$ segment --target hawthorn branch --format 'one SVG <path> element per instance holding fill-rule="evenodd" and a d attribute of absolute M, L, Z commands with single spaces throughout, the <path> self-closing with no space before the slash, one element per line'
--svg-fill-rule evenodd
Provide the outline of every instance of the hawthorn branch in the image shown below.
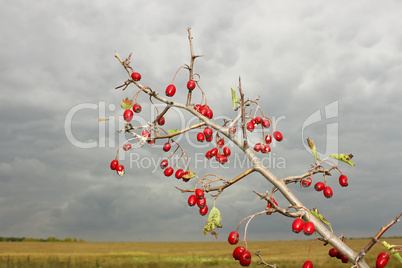
<path fill-rule="evenodd" d="M 378 242 L 379 242 L 380 237 L 393 225 L 399 221 L 399 219 L 402 215 L 402 213 L 401 213 L 397 216 L 385 226 L 380 228 L 380 230 L 370 241 L 361 251 L 356 259 L 356 261 L 363 259 L 363 258 L 368 251 Z"/>
<path fill-rule="evenodd" d="M 239 88 L 242 102 L 241 106 L 242 112 L 242 117 L 243 139 L 242 141 L 234 135 L 230 135 L 228 128 L 223 127 L 206 117 L 202 115 L 191 106 L 171 101 L 161 96 L 156 92 L 147 87 L 142 86 L 138 81 L 133 81 L 134 84 L 147 94 L 153 97 L 161 102 L 180 109 L 186 110 L 200 119 L 207 125 L 224 135 L 241 149 L 249 159 L 253 165 L 253 168 L 258 172 L 277 188 L 288 201 L 295 207 L 305 207 L 283 181 L 278 178 L 270 171 L 262 165 L 261 161 L 250 148 L 247 143 L 247 139 L 245 125 L 245 107 L 244 96 L 241 87 L 240 78 L 239 81 Z M 336 248 L 351 261 L 356 261 L 358 254 L 355 252 L 332 233 L 316 218 L 311 213 L 307 211 L 302 218 L 312 221 L 318 234 L 319 234 L 327 241 Z M 362 268 L 370 268 L 363 259 L 359 259 L 357 263 Z M 129 67 L 116 56 L 127 71 L 130 75 Z"/>
<path fill-rule="evenodd" d="M 241 100 L 241 120 L 241 125 L 243 133 L 243 148 L 246 149 L 248 148 L 247 137 L 245 119 L 245 107 L 244 94 L 242 91 L 241 84 L 241 80 L 239 76 L 239 89 Z"/>
<path fill-rule="evenodd" d="M 203 191 L 208 192 L 217 191 L 220 193 L 225 189 L 230 186 L 239 181 L 248 175 L 255 171 L 255 169 L 254 168 L 250 168 L 248 169 L 233 179 L 228 181 L 226 181 L 226 183 L 220 186 L 215 187 L 211 187 L 209 186 Z M 186 192 L 193 192 L 196 190 L 192 189 L 183 189 L 176 187 L 179 190 L 183 193 Z"/>
<path fill-rule="evenodd" d="M 276 264 L 271 265 L 273 264 L 268 264 L 267 262 L 263 260 L 262 256 L 259 250 L 256 250 L 258 251 L 254 254 L 261 260 L 256 264 L 259 265 L 264 265 L 264 267 L 274 268 L 278 268 L 280 266 Z"/>
<path fill-rule="evenodd" d="M 193 39 L 191 35 L 191 28 L 187 28 L 188 33 L 188 37 L 190 46 L 191 60 L 190 66 L 188 66 L 189 74 L 189 80 L 193 80 L 193 71 L 195 59 L 201 56 L 198 56 L 194 55 L 193 45 L 192 40 Z M 188 93 L 186 105 L 189 106 L 190 106 L 191 102 L 192 92 L 190 89 Z"/>
<path fill-rule="evenodd" d="M 283 209 L 276 205 L 275 202 L 274 203 L 270 197 L 269 199 L 269 194 L 262 194 L 255 191 L 252 191 L 260 197 L 260 199 L 264 199 L 265 200 L 271 204 L 271 208 L 272 212 L 278 212 L 283 215 L 289 217 L 297 218 L 303 215 L 303 213 L 302 211 L 294 212 L 290 212 L 288 209 L 292 207 L 292 206 L 285 209 Z"/>
<path fill-rule="evenodd" d="M 314 169 L 313 171 L 309 171 L 301 175 L 297 176 L 293 176 L 282 179 L 284 183 L 288 184 L 291 183 L 295 183 L 305 178 L 313 175 L 319 173 L 323 173 L 330 176 L 330 171 L 336 168 L 337 167 L 332 166 L 332 167 L 326 170 L 324 169 Z"/>

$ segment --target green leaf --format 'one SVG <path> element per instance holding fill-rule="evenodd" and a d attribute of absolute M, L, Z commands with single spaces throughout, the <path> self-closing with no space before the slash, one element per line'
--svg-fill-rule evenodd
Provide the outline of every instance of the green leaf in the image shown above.
<path fill-rule="evenodd" d="M 182 178 L 187 179 L 193 179 L 191 178 L 195 177 L 196 174 L 194 173 L 190 170 L 188 170 L 188 174 L 183 175 Z"/>
<path fill-rule="evenodd" d="M 215 199 L 214 201 L 214 205 L 209 214 L 207 223 L 205 225 L 203 229 L 203 232 L 204 236 L 209 233 L 211 233 L 213 236 L 214 234 L 217 239 L 218 237 L 218 235 L 215 230 L 215 227 L 220 228 L 222 228 L 222 226 L 220 223 L 220 222 L 222 219 L 220 211 L 216 208 L 215 203 Z"/>
<path fill-rule="evenodd" d="M 319 212 L 317 208 L 313 208 L 313 210 L 309 210 L 311 213 L 313 215 L 319 220 L 329 227 L 330 228 L 332 233 L 333 233 L 333 230 L 330 222 L 327 221 Z"/>
<path fill-rule="evenodd" d="M 132 108 L 134 104 L 133 105 L 133 100 L 131 99 L 125 98 L 127 99 L 123 99 L 123 102 L 121 104 L 121 108 L 125 110 L 131 109 Z"/>
<path fill-rule="evenodd" d="M 395 246 L 395 245 L 388 244 L 386 241 L 382 241 L 382 244 L 389 250 L 390 250 L 390 253 L 402 263 L 402 258 L 399 254 L 399 253 L 394 250 L 396 249 L 390 249 Z"/>
<path fill-rule="evenodd" d="M 347 163 L 353 167 L 356 165 L 351 161 L 351 156 L 349 155 L 341 154 L 337 155 L 339 154 L 331 154 L 330 157 L 341 161 Z"/>
<path fill-rule="evenodd" d="M 231 87 L 232 98 L 233 108 L 234 110 L 237 104 L 237 102 L 241 100 L 240 98 L 236 98 L 236 93 Z"/>
<path fill-rule="evenodd" d="M 313 155 L 317 161 L 319 161 L 317 153 L 316 147 L 312 139 L 311 141 L 308 137 L 307 140 L 309 146 L 311 150 Z"/>
<path fill-rule="evenodd" d="M 168 130 L 168 133 L 171 134 L 178 132 L 180 131 L 178 129 L 174 129 L 172 130 Z"/>

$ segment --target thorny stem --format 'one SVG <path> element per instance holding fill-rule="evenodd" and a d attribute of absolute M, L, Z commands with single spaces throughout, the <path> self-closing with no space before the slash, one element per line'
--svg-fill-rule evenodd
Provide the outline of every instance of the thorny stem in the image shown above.
<path fill-rule="evenodd" d="M 224 182 L 226 183 L 220 186 L 215 187 L 211 187 L 209 186 L 204 190 L 207 192 L 218 191 L 216 192 L 220 193 L 226 188 L 230 186 L 239 181 L 248 175 L 255 171 L 254 168 L 250 168 L 243 172 L 235 178 L 231 180 Z M 186 192 L 194 192 L 194 190 L 190 189 L 181 189 L 177 187 L 175 187 L 183 193 Z"/>
<path fill-rule="evenodd" d="M 244 95 L 242 91 L 241 82 L 240 76 L 239 78 L 239 89 L 241 100 L 241 114 L 242 118 L 241 125 L 243 133 L 243 148 L 246 149 L 248 148 L 247 137 L 246 129 L 245 116 L 245 108 Z"/>
<path fill-rule="evenodd" d="M 363 259 L 363 258 L 368 251 L 378 242 L 379 242 L 380 237 L 393 225 L 397 222 L 399 221 L 399 219 L 402 215 L 402 213 L 401 213 L 397 216 L 385 226 L 380 228 L 380 230 L 370 241 L 361 251 L 358 256 L 356 260 L 358 260 Z"/>
<path fill-rule="evenodd" d="M 264 265 L 264 267 L 274 268 L 278 268 L 280 266 L 276 264 L 271 265 L 273 264 L 268 264 L 267 262 L 263 260 L 262 256 L 259 250 L 256 250 L 258 251 L 254 254 L 259 258 L 260 258 L 260 261 L 256 264 L 259 265 Z"/>
<path fill-rule="evenodd" d="M 193 72 L 194 62 L 197 57 L 199 57 L 200 56 L 195 56 L 194 53 L 192 39 L 193 39 L 191 35 L 191 28 L 187 28 L 188 33 L 189 45 L 190 43 L 191 61 L 189 68 L 188 66 L 189 72 L 189 80 L 192 80 L 193 78 Z M 189 90 L 187 98 L 186 106 L 190 106 L 191 102 L 192 92 L 192 90 Z"/>

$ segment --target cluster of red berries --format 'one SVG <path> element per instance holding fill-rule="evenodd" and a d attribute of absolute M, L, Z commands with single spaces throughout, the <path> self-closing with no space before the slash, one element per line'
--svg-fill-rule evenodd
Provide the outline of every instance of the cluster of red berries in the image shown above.
<path fill-rule="evenodd" d="M 345 256 L 335 248 L 331 248 L 328 253 L 330 257 L 336 257 L 336 258 L 341 260 L 343 264 L 344 263 L 348 263 L 349 259 Z"/>
<path fill-rule="evenodd" d="M 243 266 L 249 266 L 251 262 L 251 253 L 241 246 L 234 248 L 233 255 L 234 259 L 239 261 L 239 263 Z M 239 236 L 238 232 L 234 231 L 233 231 L 229 234 L 228 238 L 228 242 L 232 245 L 234 245 L 238 243 L 239 241 Z"/>
<path fill-rule="evenodd" d="M 268 119 L 265 119 L 260 116 L 256 116 L 249 121 L 246 126 L 248 131 L 253 132 L 256 126 L 260 124 L 262 128 L 268 128 L 272 125 Z M 269 135 L 266 135 L 263 142 L 261 143 L 256 143 L 254 147 L 255 152 L 268 153 L 272 150 L 271 149 L 270 145 L 272 141 L 272 136 L 268 134 Z M 282 132 L 276 131 L 272 134 L 276 141 L 281 141 L 283 138 Z"/>
<path fill-rule="evenodd" d="M 302 230 L 305 235 L 312 235 L 315 231 L 315 227 L 313 223 L 308 221 L 309 222 L 305 222 L 300 218 L 298 218 L 294 220 L 292 224 L 292 231 L 296 233 L 300 233 Z"/>
<path fill-rule="evenodd" d="M 194 109 L 204 116 L 205 116 L 210 119 L 212 119 L 213 115 L 213 112 L 208 105 L 202 105 L 198 104 L 194 106 Z"/>
<path fill-rule="evenodd" d="M 382 268 L 386 266 L 390 257 L 389 256 L 387 253 L 383 252 L 381 253 L 377 256 L 376 264 L 376 268 Z"/>
<path fill-rule="evenodd" d="M 219 139 L 217 142 L 217 147 L 214 148 L 208 151 L 205 156 L 207 159 L 211 159 L 213 156 L 219 163 L 223 164 L 227 162 L 228 158 L 231 154 L 231 150 L 227 147 L 224 147 L 221 152 L 221 148 L 225 145 L 225 143 L 224 139 Z M 199 132 L 197 135 L 197 140 L 202 143 L 205 139 L 207 142 L 211 142 L 213 138 L 213 132 L 211 128 L 210 127 L 206 127 L 203 131 L 204 132 Z"/>
<path fill-rule="evenodd" d="M 327 198 L 331 198 L 333 195 L 333 191 L 331 187 L 326 185 L 322 182 L 318 182 L 314 185 L 314 189 L 317 191 L 323 191 L 324 196 Z M 347 176 L 342 174 L 339 178 L 339 184 L 343 187 L 344 187 L 348 186 L 347 177 Z M 304 187 L 306 188 L 310 186 L 312 182 L 311 176 L 307 178 L 303 179 L 301 182 L 302 187 Z"/>
<path fill-rule="evenodd" d="M 125 170 L 123 165 L 119 165 L 118 159 L 117 161 L 116 159 L 114 160 L 110 163 L 110 167 L 111 169 L 116 171 L 119 176 L 123 176 L 125 174 Z"/>
<path fill-rule="evenodd" d="M 206 203 L 206 198 L 203 191 L 201 189 L 197 188 L 194 193 L 195 194 L 190 195 L 188 199 L 188 205 L 192 207 L 193 206 L 197 205 L 199 209 L 199 213 L 203 216 L 207 214 L 208 210 L 208 207 Z"/>
<path fill-rule="evenodd" d="M 163 170 L 164 168 L 164 175 L 167 177 L 169 177 L 173 175 L 174 172 L 177 179 L 181 179 L 186 182 L 187 182 L 191 179 L 187 178 L 185 178 L 185 175 L 189 174 L 189 172 L 182 169 L 179 169 L 175 172 L 173 167 L 168 167 L 169 163 L 168 160 L 165 159 L 161 161 L 160 166 Z M 166 145 L 167 144 L 165 144 L 164 149 Z"/>

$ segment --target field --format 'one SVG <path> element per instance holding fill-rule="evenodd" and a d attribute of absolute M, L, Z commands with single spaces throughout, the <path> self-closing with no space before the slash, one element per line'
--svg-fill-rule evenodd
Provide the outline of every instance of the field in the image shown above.
<path fill-rule="evenodd" d="M 234 247 L 225 242 L 149 242 L 127 243 L 98 243 L 30 242 L 0 242 L 0 268 L 9 268 L 44 267 L 42 268 L 85 267 L 103 268 L 114 267 L 223 267 L 241 267 L 231 256 Z M 308 249 L 312 241 L 278 241 L 256 242 L 250 241 L 248 245 L 251 253 L 259 249 L 268 263 L 279 263 L 281 267 L 291 268 L 295 267 L 300 268 L 307 259 Z M 315 267 L 351 267 L 350 263 L 346 265 L 335 259 L 328 256 L 329 245 L 325 247 L 318 241 L 312 246 L 311 257 Z M 376 254 L 385 249 L 382 245 L 376 244 L 366 259 L 372 267 L 375 263 Z M 368 239 L 353 239 L 346 241 L 348 245 L 357 251 L 367 243 Z M 395 258 L 391 258 L 386 268 L 402 267 Z M 386 238 L 387 243 L 402 245 L 402 238 Z M 258 258 L 253 255 L 252 267 L 262 267 L 256 265 Z"/>

